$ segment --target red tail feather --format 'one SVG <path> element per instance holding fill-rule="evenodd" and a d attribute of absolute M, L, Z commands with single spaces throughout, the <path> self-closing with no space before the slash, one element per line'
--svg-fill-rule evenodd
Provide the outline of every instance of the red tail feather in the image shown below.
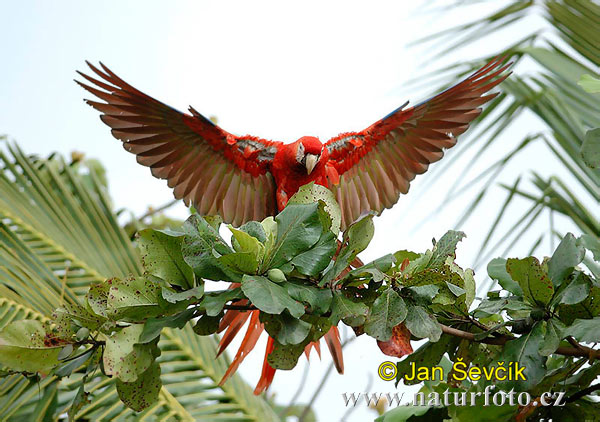
<path fill-rule="evenodd" d="M 263 325 L 259 320 L 259 311 L 253 311 L 244 339 L 243 339 L 236 355 L 220 382 L 219 385 L 222 385 L 237 369 L 241 363 L 252 349 L 254 348 L 263 330 Z"/>
<path fill-rule="evenodd" d="M 218 356 L 222 353 L 235 337 L 239 331 L 243 326 L 249 317 L 251 313 L 247 311 L 243 312 L 229 310 L 228 312 L 233 312 L 237 313 L 232 320 L 225 333 L 221 339 L 218 350 L 217 355 Z"/>
<path fill-rule="evenodd" d="M 263 364 L 262 373 L 254 391 L 254 394 L 257 395 L 265 391 L 269 387 L 273 380 L 276 370 L 269 365 L 267 361 L 267 357 L 272 351 L 274 347 L 274 342 L 273 338 L 269 337 L 268 340 L 264 359 Z"/>
<path fill-rule="evenodd" d="M 332 356 L 333 361 L 335 366 L 338 373 L 343 374 L 344 370 L 343 357 L 342 350 L 339 333 L 337 326 L 332 326 L 330 330 L 325 334 L 324 338 Z"/>

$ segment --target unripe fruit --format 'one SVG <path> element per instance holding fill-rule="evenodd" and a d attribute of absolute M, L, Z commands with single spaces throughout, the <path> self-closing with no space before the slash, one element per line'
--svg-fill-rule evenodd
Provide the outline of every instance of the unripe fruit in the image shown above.
<path fill-rule="evenodd" d="M 270 280 L 274 282 L 279 283 L 286 281 L 286 277 L 284 273 L 279 269 L 276 268 L 268 270 L 267 275 Z"/>
<path fill-rule="evenodd" d="M 90 331 L 89 329 L 85 327 L 81 327 L 78 331 L 77 330 L 76 337 L 78 341 L 82 341 L 88 337 L 90 333 Z"/>
<path fill-rule="evenodd" d="M 532 310 L 530 315 L 531 317 L 532 318 L 537 321 L 542 320 L 544 317 L 545 313 L 544 309 L 536 308 Z"/>

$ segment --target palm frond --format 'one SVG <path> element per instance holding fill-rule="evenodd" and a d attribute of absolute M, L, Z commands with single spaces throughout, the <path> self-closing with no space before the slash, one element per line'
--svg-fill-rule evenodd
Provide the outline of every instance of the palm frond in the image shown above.
<path fill-rule="evenodd" d="M 43 159 L 26 155 L 16 146 L 8 146 L 8 153 L 0 149 L 0 328 L 12 321 L 20 319 L 35 319 L 46 320 L 51 313 L 66 302 L 79 303 L 90 284 L 115 276 L 141 273 L 141 265 L 135 249 L 118 223 L 102 185 L 91 169 L 67 163 L 59 156 Z M 279 421 L 278 417 L 264 399 L 254 396 L 249 386 L 236 375 L 221 388 L 218 383 L 229 363 L 224 355 L 216 358 L 216 340 L 195 335 L 189 326 L 182 330 L 166 330 L 160 343 L 163 386 L 157 403 L 138 415 L 125 407 L 118 397 L 113 380 L 102 375 L 99 370 L 89 375 L 86 383 L 91 401 L 78 411 L 78 420 L 217 421 Z M 49 402 L 57 402 L 54 418 L 68 409 L 79 389 L 84 372 L 79 371 L 67 378 L 49 376 L 42 379 L 31 379 L 15 374 L 0 379 L 0 420 L 33 420 L 50 410 Z"/>
<path fill-rule="evenodd" d="M 597 75 L 600 56 L 600 5 L 590 0 L 573 0 L 553 1 L 548 0 L 540 2 L 502 1 L 497 10 L 472 22 L 437 33 L 421 42 L 434 42 L 446 51 L 468 46 L 474 41 L 519 27 L 523 29 L 525 20 L 535 18 L 544 25 L 528 25 L 532 32 L 523 36 L 522 31 L 515 31 L 521 38 L 507 44 L 503 50 L 477 60 L 448 66 L 421 79 L 419 83 L 428 84 L 435 80 L 445 80 L 436 90 L 476 69 L 482 61 L 498 54 L 511 55 L 515 63 L 515 73 L 501 85 L 502 92 L 480 116 L 467 136 L 439 167 L 432 169 L 431 182 L 440 178 L 435 176 L 447 172 L 458 163 L 467 163 L 499 149 L 493 145 L 503 143 L 506 155 L 476 175 L 471 174 L 473 166 L 466 165 L 438 211 L 460 197 L 463 201 L 466 194 L 472 195 L 459 221 L 459 226 L 469 220 L 476 210 L 493 207 L 490 201 L 500 196 L 493 192 L 499 182 L 509 193 L 484 234 L 480 252 L 476 260 L 481 263 L 489 256 L 502 253 L 514 245 L 519 234 L 529 233 L 537 239 L 533 245 L 534 250 L 552 242 L 557 233 L 563 233 L 574 226 L 584 233 L 600 237 L 598 216 L 591 204 L 600 203 L 600 171 L 589 168 L 581 157 L 580 151 L 587 129 L 600 127 L 600 96 L 585 92 L 577 83 L 583 74 Z M 534 173 L 533 177 L 521 181 L 518 189 L 514 176 L 507 173 L 508 161 L 528 154 L 532 142 L 547 148 L 550 158 L 557 162 L 558 174 L 542 176 Z M 521 141 L 515 142 L 516 121 L 523 116 L 536 120 L 535 132 L 523 133 Z M 545 216 L 554 224 L 554 215 L 563 217 L 549 231 L 536 222 Z M 535 71 L 519 72 L 520 63 L 525 60 L 535 63 Z M 470 8 L 470 1 L 455 1 L 454 7 Z M 515 213 L 511 205 L 518 200 L 524 213 Z M 517 179 L 535 168 L 523 168 Z M 532 157 L 531 163 L 536 163 L 539 157 Z M 523 201 L 531 203 L 523 208 Z M 429 56 L 435 58 L 435 51 Z"/>

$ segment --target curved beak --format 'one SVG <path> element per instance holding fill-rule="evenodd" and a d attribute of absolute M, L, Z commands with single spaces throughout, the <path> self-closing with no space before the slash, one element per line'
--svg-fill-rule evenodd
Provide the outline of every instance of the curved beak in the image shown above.
<path fill-rule="evenodd" d="M 320 157 L 319 155 L 311 154 L 306 154 L 305 159 L 305 164 L 304 162 L 307 172 L 309 176 L 317 164 Z"/>

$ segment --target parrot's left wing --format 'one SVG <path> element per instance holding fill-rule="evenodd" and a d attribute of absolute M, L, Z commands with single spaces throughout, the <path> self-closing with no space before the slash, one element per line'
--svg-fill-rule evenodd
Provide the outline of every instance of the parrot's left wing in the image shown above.
<path fill-rule="evenodd" d="M 503 58 L 496 58 L 461 82 L 417 106 L 405 109 L 406 104 L 361 132 L 344 133 L 330 140 L 325 144 L 329 152 L 331 165 L 337 170 L 340 179 L 330 181 L 330 187 L 336 196 L 342 211 L 342 229 L 354 222 L 362 215 L 372 211 L 380 213 L 386 208 L 392 207 L 398 200 L 400 194 L 406 194 L 414 177 L 425 172 L 430 164 L 441 159 L 445 149 L 455 145 L 457 136 L 467 130 L 469 123 L 482 112 L 478 107 L 495 97 L 498 94 L 483 95 L 504 80 L 509 74 L 502 74 L 511 64 L 503 65 Z"/>
<path fill-rule="evenodd" d="M 228 223 L 238 226 L 250 220 L 261 220 L 276 213 L 276 185 L 269 168 L 280 143 L 251 136 L 236 136 L 219 127 L 190 107 L 190 114 L 181 112 L 141 92 L 124 81 L 101 63 L 101 69 L 87 63 L 100 80 L 78 72 L 90 85 L 77 81 L 81 86 L 105 102 L 86 100 L 88 104 L 101 112 L 101 120 L 111 128 L 113 136 L 122 141 L 125 149 L 135 155 L 139 163 L 150 168 L 155 177 L 167 180 L 176 198 L 181 199 L 188 205 L 192 203 L 201 215 L 218 214 Z"/>

